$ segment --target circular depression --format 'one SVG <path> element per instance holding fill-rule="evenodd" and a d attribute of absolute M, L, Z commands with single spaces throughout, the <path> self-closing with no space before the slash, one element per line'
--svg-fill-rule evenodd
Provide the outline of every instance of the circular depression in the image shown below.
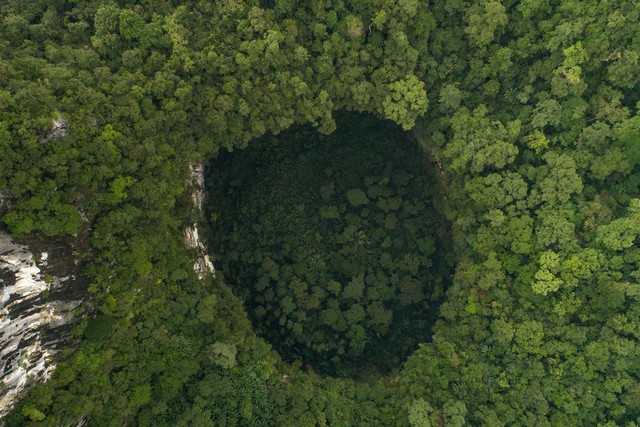
<path fill-rule="evenodd" d="M 324 374 L 355 377 L 365 370 L 386 373 L 398 366 L 420 343 L 428 340 L 447 275 L 448 227 L 440 211 L 438 188 L 432 163 L 415 141 L 392 124 L 361 114 L 343 114 L 338 120 L 338 130 L 326 137 L 307 127 L 298 127 L 275 136 L 271 135 L 252 142 L 246 150 L 222 153 L 207 166 L 209 239 L 217 254 L 216 262 L 226 282 L 243 301 L 256 332 L 270 343 L 287 362 L 299 361 Z"/>

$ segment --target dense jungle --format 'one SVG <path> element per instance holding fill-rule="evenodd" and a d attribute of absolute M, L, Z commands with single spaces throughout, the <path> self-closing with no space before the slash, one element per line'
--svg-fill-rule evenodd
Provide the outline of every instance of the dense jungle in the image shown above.
<path fill-rule="evenodd" d="M 68 348 L 58 354 L 52 377 L 26 391 L 1 422 L 8 426 L 492 426 L 636 426 L 640 425 L 640 5 L 637 1 L 521 0 L 186 0 L 101 1 L 9 0 L 0 3 L 0 222 L 15 239 L 73 240 L 88 295 Z"/>

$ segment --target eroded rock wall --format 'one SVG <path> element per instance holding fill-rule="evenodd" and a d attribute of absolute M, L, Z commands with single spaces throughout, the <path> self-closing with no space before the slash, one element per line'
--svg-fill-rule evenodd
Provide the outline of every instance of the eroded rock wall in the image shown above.
<path fill-rule="evenodd" d="M 0 230 L 0 418 L 8 412 L 13 404 L 30 386 L 49 378 L 55 367 L 55 354 L 72 340 L 70 326 L 77 317 L 75 312 L 82 304 L 82 300 L 72 298 L 77 295 L 67 289 L 76 279 L 75 274 L 55 276 L 50 264 L 49 252 L 37 252 L 35 257 L 28 246 L 16 243 L 7 233 Z"/>

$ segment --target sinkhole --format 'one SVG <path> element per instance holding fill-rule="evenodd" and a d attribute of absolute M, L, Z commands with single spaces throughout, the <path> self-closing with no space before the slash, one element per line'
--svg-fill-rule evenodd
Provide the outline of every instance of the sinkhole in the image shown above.
<path fill-rule="evenodd" d="M 428 341 L 449 272 L 448 226 L 441 213 L 437 179 L 431 160 L 411 135 L 393 124 L 364 114 L 342 113 L 337 116 L 338 129 L 332 134 L 324 137 L 309 126 L 299 126 L 277 135 L 269 135 L 252 142 L 247 149 L 220 153 L 207 167 L 207 210 L 210 246 L 214 248 L 217 266 L 225 281 L 243 301 L 256 332 L 270 343 L 285 361 L 299 363 L 325 375 L 356 376 L 366 373 L 388 373 L 399 367 L 421 342 Z"/>

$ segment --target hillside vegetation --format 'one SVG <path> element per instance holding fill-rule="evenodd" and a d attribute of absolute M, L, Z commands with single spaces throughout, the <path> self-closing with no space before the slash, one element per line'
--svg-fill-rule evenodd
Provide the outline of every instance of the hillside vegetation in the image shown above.
<path fill-rule="evenodd" d="M 2 220 L 16 237 L 80 235 L 93 249 L 84 269 L 95 310 L 80 325 L 81 347 L 66 355 L 49 381 L 33 389 L 4 421 L 8 425 L 74 425 L 84 418 L 91 426 L 259 426 L 432 426 L 637 426 L 640 418 L 640 173 L 640 5 L 637 1 L 521 0 L 316 0 L 114 1 L 8 0 L 0 5 L 0 192 Z M 273 177 L 235 188 L 249 203 L 234 216 L 223 202 L 218 219 L 193 211 L 188 166 L 203 162 L 222 178 L 232 169 L 215 169 L 236 154 L 247 163 L 268 140 L 283 136 L 270 156 L 282 155 L 280 163 L 267 162 L 251 171 Z M 191 267 L 194 254 L 183 244 L 183 228 L 195 221 L 238 226 L 238 234 L 214 235 L 211 249 L 222 271 L 201 281 Z M 335 134 L 336 167 L 320 181 L 296 179 L 297 192 L 286 192 L 270 164 L 302 173 L 309 157 L 320 156 L 308 127 L 323 135 Z M 389 346 L 376 337 L 403 327 L 404 310 L 431 310 L 432 284 L 446 288 L 435 324 L 421 311 L 411 334 L 398 334 L 421 342 L 398 344 L 399 360 L 392 361 Z M 313 227 L 332 229 L 328 241 L 279 245 L 281 222 L 255 222 L 256 217 L 278 218 L 277 205 L 259 197 L 292 197 L 285 219 L 312 240 Z M 381 135 L 384 161 L 372 159 L 370 171 L 340 162 L 351 154 L 375 157 L 362 122 Z M 359 351 L 380 344 L 379 368 L 352 377 L 346 358 L 361 364 Z M 390 276 L 402 268 L 406 273 L 377 304 L 364 300 L 364 289 L 379 290 L 378 273 Z M 390 120 L 407 132 L 403 141 L 417 140 L 413 153 L 392 149 L 400 137 L 386 135 Z M 403 242 L 386 262 L 375 262 L 387 238 Z M 442 224 L 449 242 L 437 239 L 431 224 Z M 233 244 L 250 266 L 235 266 Z M 321 320 L 328 324 L 324 334 L 312 327 Z M 344 304 L 330 302 L 338 287 Z M 298 264 L 316 251 L 315 264 Z M 427 186 L 424 200 L 412 186 Z M 404 165 L 386 172 L 386 161 Z M 339 325 L 348 311 L 350 327 Z M 252 229 L 250 221 L 273 230 Z M 359 112 L 378 117 L 365 122 Z M 249 170 L 237 170 L 239 183 Z M 371 242 L 372 253 L 359 254 Z"/>

